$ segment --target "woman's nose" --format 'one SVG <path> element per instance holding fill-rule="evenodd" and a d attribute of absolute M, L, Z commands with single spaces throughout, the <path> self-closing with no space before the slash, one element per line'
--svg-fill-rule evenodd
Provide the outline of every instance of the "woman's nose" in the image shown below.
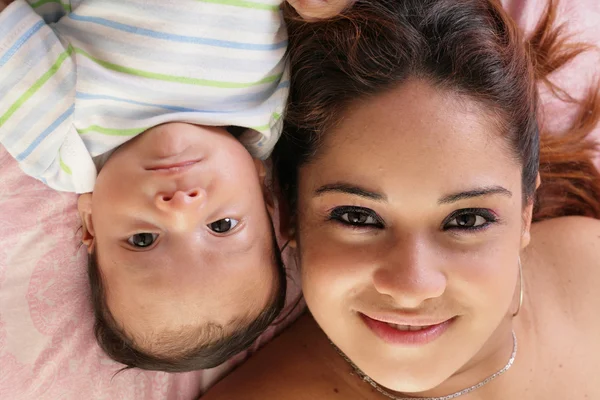
<path fill-rule="evenodd" d="M 417 308 L 428 299 L 439 297 L 446 291 L 447 279 L 443 270 L 439 267 L 442 260 L 437 260 L 434 249 L 428 249 L 423 246 L 418 246 L 413 243 L 412 248 L 404 246 L 391 252 L 385 263 L 375 270 L 372 277 L 375 288 L 379 293 L 387 295 L 393 298 L 396 305 L 400 308 Z"/>

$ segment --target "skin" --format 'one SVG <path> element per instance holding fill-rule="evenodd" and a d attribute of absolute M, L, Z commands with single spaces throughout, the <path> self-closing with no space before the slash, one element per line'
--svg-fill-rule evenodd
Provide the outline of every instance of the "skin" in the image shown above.
<path fill-rule="evenodd" d="M 167 331 L 200 321 L 209 322 L 226 327 L 258 315 L 272 297 L 276 271 L 272 258 L 270 221 L 264 199 L 264 169 L 261 162 L 253 159 L 240 142 L 222 128 L 170 123 L 153 128 L 119 148 L 109 159 L 99 173 L 94 192 L 79 197 L 79 209 L 83 223 L 84 241 L 90 252 L 96 252 L 107 291 L 108 305 L 116 320 L 123 324 L 127 332 L 139 338 L 151 331 Z M 168 168 L 188 161 L 185 166 Z"/>
<path fill-rule="evenodd" d="M 327 137 L 323 155 L 303 169 L 299 184 L 299 216 L 303 288 L 306 301 L 315 319 L 331 340 L 368 375 L 386 387 L 401 392 L 435 396 L 449 393 L 479 378 L 469 370 L 491 371 L 509 356 L 512 345 L 510 315 L 518 306 L 514 300 L 517 286 L 519 253 L 529 242 L 530 203 L 523 208 L 521 185 L 521 169 L 504 149 L 503 139 L 483 112 L 470 101 L 437 90 L 422 82 L 412 82 L 366 103 L 353 107 L 338 128 Z M 436 341 L 421 347 L 392 346 L 383 342 L 362 322 L 361 314 L 377 319 L 381 315 L 394 315 L 412 326 L 455 319 L 448 331 Z M 453 201 L 447 198 L 471 191 L 483 191 L 491 188 L 499 192 Z M 376 199 L 345 192 L 349 188 L 372 192 Z M 471 225 L 482 228 L 477 231 L 461 229 L 457 224 L 471 219 Z M 364 218 L 366 223 L 354 226 L 342 221 L 349 218 Z M 340 184 L 347 185 L 346 189 L 323 189 Z M 347 212 L 344 207 L 358 207 L 357 211 Z M 461 374 L 448 382 L 449 377 L 464 370 Z M 409 323 L 423 318 L 426 322 Z"/>
<path fill-rule="evenodd" d="M 300 169 L 297 226 L 294 236 L 301 266 L 305 298 L 312 315 L 299 320 L 288 332 L 207 395 L 208 400 L 243 397 L 247 399 L 385 399 L 357 377 L 328 342 L 328 337 L 372 379 L 401 396 L 444 396 L 476 384 L 506 365 L 512 349 L 511 329 L 515 331 L 520 345 L 514 365 L 506 374 L 460 399 L 553 398 L 598 398 L 600 389 L 593 386 L 599 348 L 596 338 L 600 323 L 595 312 L 600 303 L 593 290 L 600 282 L 597 259 L 600 249 L 600 222 L 584 218 L 560 218 L 530 227 L 532 204 L 521 200 L 521 167 L 512 158 L 493 120 L 477 104 L 419 81 L 413 81 L 366 101 L 358 102 L 347 111 L 336 128 L 326 134 L 324 146 L 315 159 Z M 413 347 L 386 344 L 367 328 L 358 314 L 391 313 L 402 318 L 456 319 L 443 335 L 429 344 Z M 457 228 L 457 210 L 492 210 L 497 220 L 474 232 Z M 481 187 L 501 187 L 509 191 L 444 202 L 439 200 Z M 517 317 L 513 317 L 520 296 L 518 258 L 522 257 L 525 301 Z M 463 217 L 466 226 L 486 224 L 477 217 Z M 349 226 L 348 220 L 361 221 L 362 226 Z M 382 198 L 365 197 L 366 190 Z M 344 206 L 361 207 L 350 212 Z"/>
<path fill-rule="evenodd" d="M 273 263 L 271 229 L 264 197 L 264 167 L 260 161 L 253 160 L 241 144 L 222 128 L 193 126 L 188 124 L 172 123 L 153 128 L 119 148 L 109 159 L 99 174 L 93 194 L 82 195 L 79 200 L 79 210 L 83 224 L 83 241 L 90 253 L 96 252 L 107 293 L 108 305 L 115 319 L 144 347 L 152 346 L 152 340 L 146 340 L 152 332 L 176 332 L 183 326 L 209 323 L 221 326 L 227 333 L 256 318 L 273 296 L 276 283 L 276 269 Z M 309 20 L 328 18 L 340 12 L 353 1 L 347 0 L 291 1 L 300 16 Z M 183 169 L 155 169 L 159 167 L 198 159 L 202 161 Z M 214 226 L 231 226 L 230 221 L 237 225 L 227 232 L 214 232 Z M 134 243 L 152 245 L 142 248 Z"/>
<path fill-rule="evenodd" d="M 264 202 L 264 169 L 261 162 L 252 159 L 245 149 L 222 128 L 193 126 L 188 124 L 172 123 L 153 128 L 118 149 L 109 159 L 100 173 L 93 194 L 82 195 L 79 200 L 79 210 L 83 224 L 83 241 L 90 253 L 96 252 L 107 293 L 108 305 L 114 317 L 130 335 L 142 342 L 149 332 L 176 331 L 183 326 L 200 322 L 234 328 L 239 322 L 253 320 L 273 296 L 275 283 L 270 222 Z M 310 21 L 335 16 L 350 4 L 351 0 L 297 0 L 289 2 L 302 17 Z M 155 169 L 159 167 L 200 159 L 198 163 L 182 169 Z M 0 0 L 0 12 L 13 1 Z M 215 232 L 213 228 L 224 224 L 228 232 Z"/>
<path fill-rule="evenodd" d="M 354 2 L 354 0 L 288 0 L 288 3 L 294 7 L 299 15 L 306 20 L 315 20 L 328 18 L 336 16 Z"/>

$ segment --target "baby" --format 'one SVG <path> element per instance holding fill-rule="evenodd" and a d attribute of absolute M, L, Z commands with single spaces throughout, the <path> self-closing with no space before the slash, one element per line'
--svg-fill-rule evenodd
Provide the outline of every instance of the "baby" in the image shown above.
<path fill-rule="evenodd" d="M 285 272 L 270 217 L 263 159 L 267 158 L 281 133 L 281 120 L 289 85 L 285 64 L 286 32 L 280 13 L 281 0 L 77 0 L 65 3 L 27 0 L 0 3 L 0 141 L 26 173 L 59 190 L 81 193 L 78 206 L 82 221 L 83 243 L 88 247 L 91 294 L 96 319 L 95 332 L 99 344 L 109 356 L 129 367 L 176 372 L 214 367 L 248 347 L 276 317 L 284 305 L 286 290 Z M 323 10 L 296 0 L 293 5 L 299 10 L 306 5 L 305 17 L 326 17 L 341 10 L 347 1 L 325 1 Z"/>

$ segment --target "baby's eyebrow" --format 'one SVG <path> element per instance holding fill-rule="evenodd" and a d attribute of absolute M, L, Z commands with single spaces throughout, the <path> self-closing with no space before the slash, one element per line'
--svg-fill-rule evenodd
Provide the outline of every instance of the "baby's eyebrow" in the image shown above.
<path fill-rule="evenodd" d="M 461 200 L 478 197 L 494 195 L 498 194 L 512 198 L 512 192 L 505 188 L 500 186 L 489 186 L 485 187 L 476 188 L 471 190 L 450 194 L 443 197 L 438 200 L 438 204 L 448 204 L 460 201 Z"/>

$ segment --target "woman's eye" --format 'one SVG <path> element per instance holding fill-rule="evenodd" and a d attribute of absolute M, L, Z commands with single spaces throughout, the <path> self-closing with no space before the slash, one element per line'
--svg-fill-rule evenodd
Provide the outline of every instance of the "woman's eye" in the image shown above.
<path fill-rule="evenodd" d="M 453 216 L 444 226 L 444 229 L 453 229 L 474 230 L 484 228 L 490 224 L 496 222 L 497 218 L 489 211 L 485 210 L 461 210 L 458 215 Z"/>
<path fill-rule="evenodd" d="M 210 228 L 213 232 L 220 233 L 225 233 L 229 231 L 235 227 L 239 222 L 240 221 L 233 219 L 229 218 L 225 218 L 214 222 L 210 224 L 208 224 L 209 230 Z"/>
<path fill-rule="evenodd" d="M 382 223 L 373 211 L 365 208 L 355 207 L 340 207 L 333 210 L 330 215 L 329 219 L 337 221 L 344 224 L 358 227 L 369 226 L 381 226 Z"/>
<path fill-rule="evenodd" d="M 128 239 L 128 242 L 131 246 L 139 248 L 145 248 L 151 246 L 155 242 L 158 237 L 158 234 L 148 233 L 140 233 L 132 236 Z"/>
<path fill-rule="evenodd" d="M 374 217 L 363 213 L 357 212 L 347 212 L 342 214 L 340 218 L 344 221 L 354 225 L 371 225 L 377 223 Z"/>

